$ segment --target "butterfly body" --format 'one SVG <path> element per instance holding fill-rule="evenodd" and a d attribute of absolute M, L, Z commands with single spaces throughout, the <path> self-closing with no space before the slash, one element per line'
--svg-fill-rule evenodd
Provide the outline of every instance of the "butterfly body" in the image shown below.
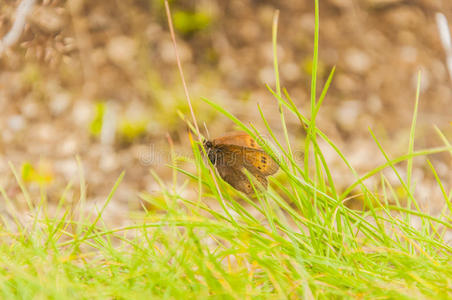
<path fill-rule="evenodd" d="M 205 141 L 204 144 L 209 159 L 216 168 L 220 176 L 234 188 L 247 194 L 253 194 L 254 190 L 245 172 L 245 170 L 252 174 L 265 189 L 268 184 L 266 176 L 272 175 L 278 171 L 279 167 L 277 163 L 264 151 L 259 146 L 254 139 L 244 132 L 238 133 L 218 138 L 211 141 Z"/>

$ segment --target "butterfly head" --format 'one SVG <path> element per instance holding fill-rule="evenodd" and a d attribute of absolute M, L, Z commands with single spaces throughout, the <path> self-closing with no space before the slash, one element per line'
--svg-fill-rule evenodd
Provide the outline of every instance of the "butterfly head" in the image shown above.
<path fill-rule="evenodd" d="M 208 140 L 204 140 L 203 144 L 207 151 L 208 150 L 209 150 L 213 147 L 213 143 L 212 142 Z"/>
<path fill-rule="evenodd" d="M 207 140 L 206 139 L 203 143 L 204 146 L 206 150 L 207 154 L 208 157 L 212 164 L 215 164 L 216 160 L 216 152 L 214 146 L 214 145 L 211 141 Z"/>

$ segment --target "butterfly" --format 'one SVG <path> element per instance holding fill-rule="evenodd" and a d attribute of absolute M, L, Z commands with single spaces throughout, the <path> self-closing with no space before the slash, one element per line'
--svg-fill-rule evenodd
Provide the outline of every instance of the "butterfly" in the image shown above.
<path fill-rule="evenodd" d="M 213 141 L 206 140 L 203 144 L 206 150 L 207 155 L 209 159 L 216 168 L 221 178 L 236 189 L 246 194 L 253 194 L 254 190 L 244 169 L 251 173 L 265 189 L 268 185 L 267 176 L 275 174 L 279 168 L 278 164 L 265 152 L 259 146 L 255 140 L 245 132 L 239 132 L 218 138 L 211 140 Z"/>

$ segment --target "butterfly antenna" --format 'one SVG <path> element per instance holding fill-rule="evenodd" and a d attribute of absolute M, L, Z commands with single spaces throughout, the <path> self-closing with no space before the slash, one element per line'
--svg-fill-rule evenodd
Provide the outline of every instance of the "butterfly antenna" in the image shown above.
<path fill-rule="evenodd" d="M 204 127 L 206 131 L 207 138 L 210 140 L 210 135 L 207 127 L 205 122 L 203 122 Z"/>

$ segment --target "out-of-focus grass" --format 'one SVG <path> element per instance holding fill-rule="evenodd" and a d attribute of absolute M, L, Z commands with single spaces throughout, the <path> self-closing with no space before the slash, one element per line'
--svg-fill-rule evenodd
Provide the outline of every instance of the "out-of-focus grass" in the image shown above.
<path fill-rule="evenodd" d="M 287 92 L 279 87 L 278 64 L 275 58 L 276 89 L 270 89 L 278 103 L 283 129 L 285 114 L 294 114 L 306 132 L 303 165 L 294 156 L 286 133 L 284 141 L 278 140 L 262 113 L 270 138 L 263 148 L 278 161 L 281 171 L 277 178 L 272 178 L 269 192 L 257 194 L 253 200 L 232 189 L 218 178 L 219 190 L 196 142 L 192 142 L 196 174 L 177 167 L 178 158 L 173 152 L 174 179 L 182 174 L 193 187 L 196 197 L 186 195 L 176 181 L 168 185 L 155 176 L 161 188 L 158 194 L 145 194 L 141 197 L 159 209 L 147 211 L 130 227 L 110 228 L 102 217 L 124 174 L 118 180 L 102 206 L 86 215 L 86 183 L 80 166 L 80 198 L 76 206 L 69 204 L 66 192 L 62 194 L 56 212 L 49 214 L 45 196 L 30 195 L 21 177 L 13 170 L 32 217 L 28 222 L 4 189 L 0 189 L 8 214 L 2 214 L 0 254 L 0 297 L 5 299 L 30 298 L 72 299 L 76 298 L 103 299 L 147 299 L 151 298 L 194 299 L 218 298 L 231 299 L 255 298 L 270 299 L 329 299 L 333 298 L 398 299 L 428 298 L 447 299 L 452 297 L 451 246 L 444 237 L 451 229 L 451 194 L 437 176 L 433 164 L 429 164 L 443 193 L 444 208 L 439 216 L 430 216 L 421 211 L 411 186 L 412 158 L 452 150 L 446 140 L 443 148 L 414 151 L 415 110 L 407 154 L 395 159 L 389 158 L 375 136 L 376 143 L 387 160 L 385 164 L 363 175 L 357 174 L 344 155 L 314 123 L 332 78 L 332 72 L 320 97 L 315 94 L 318 53 L 318 9 L 313 65 L 310 119 L 300 112 Z M 337 153 L 357 179 L 344 191 L 337 190 L 331 175 L 334 171 L 327 165 L 318 145 L 319 138 L 325 140 Z M 399 179 L 409 201 L 405 204 L 390 202 L 398 195 L 380 171 L 390 167 Z M 260 134 L 251 126 L 247 126 L 222 107 L 212 101 L 204 99 L 212 108 L 228 117 L 241 129 L 256 137 Z M 353 210 L 344 205 L 351 193 L 357 190 L 366 205 L 366 211 Z M 381 176 L 379 191 L 368 189 L 364 180 L 371 176 Z M 407 162 L 407 175 L 400 175 L 394 165 Z"/>
<path fill-rule="evenodd" d="M 99 137 L 101 133 L 102 129 L 103 121 L 106 109 L 106 105 L 104 101 L 99 101 L 95 103 L 94 110 L 94 116 L 90 124 L 90 128 L 89 129 L 91 134 L 96 137 Z"/>
<path fill-rule="evenodd" d="M 176 30 L 184 35 L 188 35 L 207 28 L 211 23 L 212 19 L 207 13 L 203 12 L 193 12 L 187 11 L 179 10 L 174 13 L 174 25 Z"/>

